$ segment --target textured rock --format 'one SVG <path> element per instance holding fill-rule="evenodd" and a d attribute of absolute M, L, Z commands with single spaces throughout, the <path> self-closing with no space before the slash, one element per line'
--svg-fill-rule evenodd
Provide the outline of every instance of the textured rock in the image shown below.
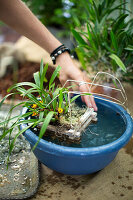
<path fill-rule="evenodd" d="M 0 199 L 23 199 L 32 196 L 36 191 L 38 187 L 39 181 L 39 170 L 38 161 L 35 157 L 31 150 L 29 143 L 25 140 L 24 136 L 20 136 L 17 138 L 16 145 L 11 156 L 10 155 L 10 160 L 8 166 L 8 171 L 7 168 L 6 161 L 7 159 L 9 146 L 8 143 L 8 136 L 6 136 L 0 143 Z M 2 121 L 5 117 L 8 111 L 9 107 L 10 106 L 3 106 L 2 112 L 1 110 L 0 113 L 0 121 Z M 13 112 L 13 115 L 19 115 L 21 108 L 19 108 Z M 18 131 L 19 130 L 15 129 L 11 138 L 15 135 Z M 2 134 L 2 127 L 0 127 L 0 134 Z"/>

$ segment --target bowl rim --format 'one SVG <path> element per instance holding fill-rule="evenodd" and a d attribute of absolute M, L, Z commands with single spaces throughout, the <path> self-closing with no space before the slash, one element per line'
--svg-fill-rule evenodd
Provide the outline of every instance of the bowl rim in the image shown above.
<path fill-rule="evenodd" d="M 109 107 L 124 116 L 124 119 L 126 124 L 126 128 L 125 132 L 121 135 L 121 137 L 114 141 L 110 143 L 103 145 L 95 147 L 85 147 L 81 148 L 75 147 L 69 147 L 63 146 L 50 142 L 47 141 L 43 139 L 40 139 L 39 143 L 36 148 L 35 150 L 36 152 L 36 149 L 39 149 L 48 153 L 56 155 L 75 156 L 85 156 L 90 155 L 88 156 L 94 155 L 111 153 L 117 151 L 127 144 L 131 137 L 133 132 L 133 122 L 131 117 L 123 107 L 117 104 L 111 102 L 105 101 L 104 101 L 101 99 L 95 99 L 96 101 L 97 102 L 107 107 Z M 38 137 L 34 132 L 29 129 L 27 130 L 26 130 L 24 134 L 23 134 L 30 143 L 32 147 L 37 141 L 38 139 Z M 24 114 L 27 110 L 29 108 L 24 107 L 22 110 L 22 114 Z M 27 126 L 26 124 L 22 124 L 21 126 L 20 124 L 20 129 L 22 129 L 26 127 Z"/>

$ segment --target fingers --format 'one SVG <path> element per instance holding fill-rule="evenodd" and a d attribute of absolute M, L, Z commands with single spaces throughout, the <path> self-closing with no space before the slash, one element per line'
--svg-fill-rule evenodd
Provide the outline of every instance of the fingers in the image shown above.
<path fill-rule="evenodd" d="M 94 108 L 94 111 L 97 111 L 99 109 L 97 107 L 93 96 L 84 96 L 84 100 L 87 105 L 87 101 L 88 103 L 88 107 L 93 108 Z"/>
<path fill-rule="evenodd" d="M 59 79 L 61 83 L 62 86 L 65 84 L 65 87 L 69 87 L 70 86 L 70 83 L 68 82 L 66 83 L 67 80 L 68 80 L 68 77 L 65 74 L 60 74 Z M 66 84 L 65 83 L 66 83 Z"/>
<path fill-rule="evenodd" d="M 85 102 L 86 105 L 91 108 L 95 108 L 94 109 L 96 112 L 98 110 L 93 96 L 91 95 L 85 95 L 87 96 L 82 96 L 81 98 L 83 102 Z M 87 92 L 88 94 L 89 90 L 89 86 L 85 84 L 83 86 L 83 84 L 79 86 L 79 90 L 82 92 Z"/>

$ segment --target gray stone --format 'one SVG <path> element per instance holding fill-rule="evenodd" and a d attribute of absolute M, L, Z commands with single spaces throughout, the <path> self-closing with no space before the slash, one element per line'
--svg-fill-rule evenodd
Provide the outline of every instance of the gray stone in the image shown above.
<path fill-rule="evenodd" d="M 0 199 L 24 199 L 32 196 L 36 191 L 38 187 L 39 181 L 39 166 L 38 161 L 31 150 L 31 149 L 29 144 L 22 135 L 17 138 L 15 147 L 10 157 L 10 159 L 8 164 L 8 168 L 7 170 L 7 165 L 6 163 L 8 155 L 9 146 L 8 141 L 9 136 L 7 135 L 5 138 L 0 141 Z M 9 106 L 4 105 L 1 110 L 0 113 L 0 121 L 3 121 L 8 112 L 9 108 Z M 21 111 L 21 107 L 20 107 L 14 111 L 12 115 L 12 116 L 19 115 L 20 111 Z M 17 131 L 19 130 L 15 129 L 12 136 L 11 137 L 13 140 L 14 135 L 19 132 Z M 2 135 L 2 127 L 0 127 L 0 135 Z M 10 124 L 7 126 L 10 126 L 11 122 Z"/>

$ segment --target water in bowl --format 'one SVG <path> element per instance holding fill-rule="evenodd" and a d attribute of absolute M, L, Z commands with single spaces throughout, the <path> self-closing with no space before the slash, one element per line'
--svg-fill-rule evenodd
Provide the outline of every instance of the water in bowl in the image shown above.
<path fill-rule="evenodd" d="M 118 139 L 124 133 L 126 128 L 126 124 L 124 119 L 122 116 L 122 114 L 116 112 L 108 107 L 104 107 L 103 105 L 99 104 L 98 105 L 98 121 L 89 125 L 82 134 L 81 138 L 81 142 L 79 144 L 73 143 L 65 143 L 65 141 L 62 142 L 57 139 L 52 141 L 51 138 L 45 137 L 45 140 L 61 145 L 65 146 L 82 148 L 89 147 L 94 147 L 104 145 L 112 142 Z"/>
<path fill-rule="evenodd" d="M 92 147 L 99 146 L 110 143 L 116 140 L 125 132 L 126 126 L 125 122 L 121 115 L 112 110 L 106 107 L 105 109 L 103 106 L 99 106 L 98 115 L 98 120 L 96 124 L 92 124 L 88 126 L 84 133 L 83 133 L 81 142 L 79 146 L 77 147 Z"/>

